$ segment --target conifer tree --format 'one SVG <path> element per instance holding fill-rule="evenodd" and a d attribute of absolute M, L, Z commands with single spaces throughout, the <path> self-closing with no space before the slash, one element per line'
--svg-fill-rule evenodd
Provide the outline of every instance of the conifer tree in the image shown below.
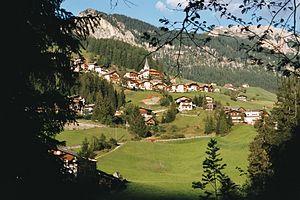
<path fill-rule="evenodd" d="M 214 123 L 213 118 L 212 116 L 207 116 L 205 126 L 205 132 L 203 133 L 208 134 L 209 134 L 215 131 L 215 127 Z"/>
<path fill-rule="evenodd" d="M 129 131 L 139 137 L 146 137 L 149 132 L 148 128 L 145 123 L 143 116 L 140 114 L 139 109 L 137 106 L 134 106 L 130 112 L 128 118 L 129 127 Z"/>
<path fill-rule="evenodd" d="M 94 149 L 93 145 L 89 143 L 87 138 L 85 138 L 82 143 L 82 146 L 79 152 L 78 151 L 79 156 L 83 157 L 84 158 L 95 158 L 96 154 L 94 153 Z"/>
<path fill-rule="evenodd" d="M 208 144 L 206 153 L 208 155 L 202 163 L 204 172 L 202 173 L 202 181 L 192 182 L 192 187 L 195 189 L 200 189 L 205 190 L 208 185 L 212 186 L 213 191 L 206 190 L 205 193 L 207 199 L 211 198 L 217 200 L 221 196 L 228 199 L 234 197 L 238 197 L 237 193 L 238 187 L 228 176 L 223 173 L 224 168 L 225 170 L 226 164 L 221 164 L 222 159 L 219 152 L 220 148 L 217 146 L 217 142 L 215 139 L 211 139 Z"/>

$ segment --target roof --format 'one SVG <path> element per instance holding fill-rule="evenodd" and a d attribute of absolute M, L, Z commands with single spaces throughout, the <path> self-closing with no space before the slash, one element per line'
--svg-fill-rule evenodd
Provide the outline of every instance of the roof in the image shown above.
<path fill-rule="evenodd" d="M 192 100 L 190 97 L 182 96 L 181 97 L 175 98 L 175 101 L 182 98 L 184 99 L 188 99 Z"/>

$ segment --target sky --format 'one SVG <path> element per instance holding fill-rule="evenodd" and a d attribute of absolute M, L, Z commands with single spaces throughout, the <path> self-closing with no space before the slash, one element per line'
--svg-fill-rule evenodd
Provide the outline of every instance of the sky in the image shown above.
<path fill-rule="evenodd" d="M 187 0 L 63 0 L 62 7 L 76 15 L 80 12 L 88 8 L 90 8 L 110 14 L 115 14 L 113 13 L 121 14 L 147 22 L 158 27 L 163 25 L 159 21 L 160 18 L 166 18 L 172 21 L 181 21 L 184 17 L 183 12 L 174 11 L 177 7 L 178 3 L 180 3 L 184 6 Z M 206 20 L 209 25 L 214 24 L 217 26 L 226 26 L 232 22 L 222 19 L 217 18 L 215 13 L 205 11 L 201 16 L 202 20 Z M 225 3 L 230 3 L 230 6 L 228 7 L 232 13 L 236 15 L 240 15 L 241 9 L 237 8 L 242 2 L 242 0 L 218 0 Z M 112 6 L 110 1 L 114 2 L 118 2 L 118 6 Z M 300 6 L 298 7 L 299 11 L 297 14 L 299 19 L 300 15 Z M 299 5 L 300 0 L 295 0 Z M 296 27 L 299 31 L 300 26 Z M 265 14 L 269 15 L 267 12 Z M 267 17 L 270 18 L 270 16 Z"/>
<path fill-rule="evenodd" d="M 184 18 L 183 13 L 174 11 L 179 2 L 184 4 L 186 0 L 127 0 L 119 0 L 117 7 L 112 7 L 109 0 L 65 0 L 62 5 L 62 7 L 71 12 L 75 15 L 78 15 L 80 11 L 90 8 L 110 14 L 115 14 L 113 13 L 121 14 L 144 21 L 156 26 L 161 26 L 161 23 L 159 21 L 160 18 L 166 18 L 172 21 L 180 21 Z M 213 23 L 219 23 L 213 15 L 209 15 L 207 20 L 211 21 Z M 127 1 L 132 2 L 126 4 Z"/>

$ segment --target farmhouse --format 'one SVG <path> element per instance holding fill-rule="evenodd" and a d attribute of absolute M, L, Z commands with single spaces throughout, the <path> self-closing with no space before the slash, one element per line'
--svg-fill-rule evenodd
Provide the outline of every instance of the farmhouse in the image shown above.
<path fill-rule="evenodd" d="M 138 80 L 138 73 L 136 72 L 127 72 L 126 74 L 125 72 L 124 78 L 130 79 L 133 80 Z"/>
<path fill-rule="evenodd" d="M 209 96 L 205 96 L 204 99 L 205 106 L 205 110 L 212 111 L 214 108 L 214 98 Z"/>
<path fill-rule="evenodd" d="M 177 87 L 176 88 L 175 92 L 179 92 L 182 93 L 187 91 L 187 89 L 185 85 L 183 84 L 179 84 L 175 86 Z"/>
<path fill-rule="evenodd" d="M 167 90 L 167 85 L 163 83 L 158 83 L 154 85 L 153 84 L 153 89 L 156 90 Z"/>
<path fill-rule="evenodd" d="M 187 90 L 187 91 L 191 92 L 192 91 L 199 91 L 200 89 L 199 85 L 196 83 L 188 83 L 190 84 L 186 84 Z"/>
<path fill-rule="evenodd" d="M 261 119 L 261 110 L 249 110 L 245 111 L 245 113 L 244 122 L 248 124 L 254 125 L 257 120 Z"/>
<path fill-rule="evenodd" d="M 223 86 L 223 87 L 230 90 L 234 91 L 238 91 L 237 90 L 233 85 L 234 84 L 228 83 Z"/>
<path fill-rule="evenodd" d="M 232 120 L 232 123 L 244 123 L 244 116 L 245 116 L 244 112 L 242 112 L 239 110 L 231 110 L 227 112 L 228 116 L 229 114 Z"/>
<path fill-rule="evenodd" d="M 108 82 L 117 83 L 120 81 L 120 76 L 116 71 L 112 71 L 110 72 L 109 72 L 103 75 L 103 76 Z"/>
<path fill-rule="evenodd" d="M 188 97 L 182 96 L 183 97 L 179 97 L 175 99 L 175 101 L 178 105 L 178 109 L 179 111 L 192 110 L 193 108 L 193 106 L 192 99 Z"/>
<path fill-rule="evenodd" d="M 205 84 L 200 86 L 200 90 L 206 92 L 213 92 L 214 91 L 214 87 L 211 85 Z"/>

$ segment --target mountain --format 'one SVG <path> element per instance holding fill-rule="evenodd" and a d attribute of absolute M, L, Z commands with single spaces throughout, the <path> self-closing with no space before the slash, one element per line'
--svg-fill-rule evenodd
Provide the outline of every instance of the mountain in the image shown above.
<path fill-rule="evenodd" d="M 143 43 L 141 37 L 143 34 L 143 32 L 153 32 L 158 30 L 158 28 L 152 25 L 147 23 L 140 20 L 131 18 L 124 15 L 115 14 L 109 15 L 105 13 L 92 9 L 87 9 L 79 13 L 79 16 L 85 16 L 92 15 L 90 16 L 101 15 L 100 26 L 96 28 L 94 33 L 91 34 L 91 36 L 97 39 L 112 39 L 117 40 L 128 43 L 135 46 L 142 47 L 146 48 L 146 43 Z"/>
<path fill-rule="evenodd" d="M 184 78 L 200 82 L 215 82 L 221 84 L 229 82 L 236 84 L 241 84 L 246 83 L 266 89 L 275 91 L 277 87 L 277 79 L 274 73 L 268 72 L 260 66 L 254 64 L 247 60 L 245 50 L 240 50 L 240 43 L 251 44 L 251 41 L 248 40 L 249 34 L 242 32 L 240 27 L 233 26 L 229 28 L 225 27 L 217 27 L 210 33 L 199 34 L 198 37 L 206 42 L 199 48 L 194 47 L 190 41 L 185 41 L 180 51 L 176 42 L 171 46 L 166 46 L 159 51 L 152 54 L 152 57 L 160 67 L 155 68 L 162 68 L 170 74 L 176 74 L 180 73 Z M 117 14 L 108 14 L 91 9 L 87 9 L 79 13 L 79 16 L 98 15 L 102 17 L 100 21 L 100 26 L 95 28 L 95 32 L 90 35 L 97 40 L 85 44 L 93 56 L 98 56 L 100 64 L 105 64 L 102 62 L 114 63 L 123 67 L 138 70 L 141 66 L 143 60 L 142 56 L 144 56 L 153 49 L 149 45 L 142 37 L 144 32 L 151 33 L 160 32 L 160 28 L 154 26 L 140 20 Z M 278 42 L 278 48 L 283 48 L 285 52 L 292 52 L 291 46 L 282 45 L 282 38 L 288 38 L 287 34 L 276 28 L 272 28 L 271 38 L 268 39 L 273 42 Z M 275 58 L 258 52 L 255 56 L 268 60 L 274 60 Z M 258 34 L 262 34 L 266 27 L 253 27 L 250 29 Z M 131 57 L 137 57 L 134 62 L 120 62 Z M 179 59 L 182 68 L 177 68 L 177 59 L 179 51 L 181 55 Z M 225 37 L 224 33 L 230 34 L 235 37 Z M 107 47 L 108 44 L 113 45 L 112 48 Z M 131 49 L 125 53 L 126 49 Z M 112 43 L 106 40 L 112 40 Z M 132 47 L 126 47 L 128 44 Z M 209 40 L 205 41 L 207 37 Z"/>

